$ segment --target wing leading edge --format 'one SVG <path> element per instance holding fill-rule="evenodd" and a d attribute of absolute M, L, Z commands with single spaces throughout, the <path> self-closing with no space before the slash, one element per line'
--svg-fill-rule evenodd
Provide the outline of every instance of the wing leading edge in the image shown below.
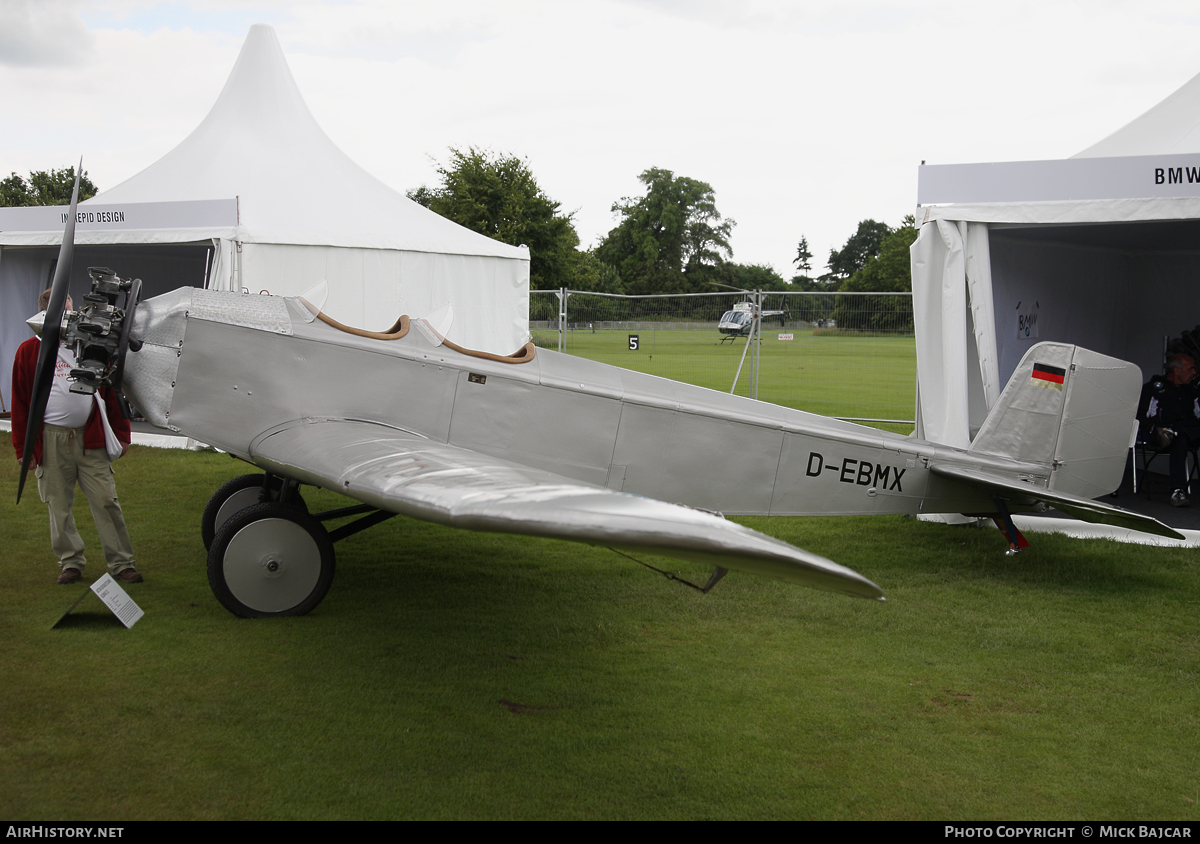
<path fill-rule="evenodd" d="M 342 419 L 303 419 L 269 430 L 252 442 L 249 455 L 261 468 L 299 481 L 334 490 L 381 509 L 460 528 L 550 537 L 668 556 L 776 578 L 827 591 L 880 600 L 883 592 L 872 581 L 827 559 L 706 512 L 616 491 L 566 478 L 548 471 L 527 467 L 372 422 Z"/>

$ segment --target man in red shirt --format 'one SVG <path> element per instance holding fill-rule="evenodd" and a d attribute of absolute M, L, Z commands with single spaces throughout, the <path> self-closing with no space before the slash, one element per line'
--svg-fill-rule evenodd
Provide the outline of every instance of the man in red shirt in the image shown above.
<path fill-rule="evenodd" d="M 58 584 L 78 583 L 86 565 L 83 542 L 74 523 L 72 509 L 77 482 L 87 497 L 108 565 L 114 577 L 126 584 L 143 582 L 143 577 L 136 569 L 131 544 L 117 496 L 114 477 L 105 445 L 105 426 L 95 397 L 69 392 L 68 376 L 75 363 L 72 351 L 60 345 L 54 377 L 41 431 L 36 441 L 33 462 L 40 497 L 49 507 L 52 548 L 59 558 Z M 22 460 L 34 380 L 41 341 L 35 336 L 19 346 L 14 359 L 12 382 L 12 438 L 18 462 Z M 116 395 L 109 387 L 99 390 L 108 424 L 127 452 L 130 439 L 130 423 L 122 416 Z M 45 311 L 51 294 L 47 289 L 39 299 L 39 307 Z M 65 309 L 72 309 L 69 297 Z"/>

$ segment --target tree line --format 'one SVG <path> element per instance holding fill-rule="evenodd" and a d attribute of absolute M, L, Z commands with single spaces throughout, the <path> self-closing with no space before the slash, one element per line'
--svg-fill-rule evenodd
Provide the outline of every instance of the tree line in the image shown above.
<path fill-rule="evenodd" d="M 592 249 L 580 250 L 572 212 L 567 213 L 539 187 L 527 160 L 470 147 L 464 151 L 451 147 L 447 163 L 438 167 L 438 184 L 408 191 L 409 198 L 465 227 L 513 245 L 527 244 L 531 252 L 531 288 L 536 289 L 571 289 L 609 293 L 646 294 L 713 292 L 713 283 L 749 290 L 824 292 L 847 291 L 911 291 L 908 249 L 917 234 L 911 215 L 894 228 L 874 220 L 863 220 L 841 249 L 830 249 L 827 274 L 811 278 L 813 256 L 805 236 L 798 241 L 794 275 L 788 281 L 768 265 L 735 263 L 729 240 L 737 222 L 720 214 L 712 185 L 656 166 L 638 175 L 645 193 L 616 200 L 611 207 L 619 223 Z"/>
<path fill-rule="evenodd" d="M 74 166 L 63 169 L 51 169 L 47 171 L 32 170 L 27 180 L 13 171 L 9 177 L 0 180 L 0 207 L 16 207 L 62 205 L 69 205 L 74 184 L 75 173 Z M 83 171 L 80 176 L 79 201 L 89 199 L 99 191 L 87 176 L 87 172 Z"/>

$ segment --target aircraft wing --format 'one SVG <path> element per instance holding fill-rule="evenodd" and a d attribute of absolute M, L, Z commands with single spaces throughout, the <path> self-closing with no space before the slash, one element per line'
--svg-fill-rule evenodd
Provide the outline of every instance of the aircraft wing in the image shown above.
<path fill-rule="evenodd" d="M 1183 535 L 1152 517 L 1139 514 L 1083 497 L 1042 488 L 977 469 L 957 466 L 931 465 L 929 470 L 937 475 L 973 485 L 986 487 L 995 495 L 1015 498 L 1025 503 L 1044 502 L 1063 512 L 1086 522 L 1109 524 L 1174 539 L 1186 539 Z"/>
<path fill-rule="evenodd" d="M 261 468 L 302 482 L 334 490 L 380 509 L 461 528 L 552 537 L 633 551 L 658 554 L 771 577 L 829 591 L 882 600 L 880 587 L 853 571 L 824 558 L 704 511 L 615 491 L 518 464 L 372 422 L 342 419 L 302 419 L 267 431 L 250 445 L 250 456 Z"/>

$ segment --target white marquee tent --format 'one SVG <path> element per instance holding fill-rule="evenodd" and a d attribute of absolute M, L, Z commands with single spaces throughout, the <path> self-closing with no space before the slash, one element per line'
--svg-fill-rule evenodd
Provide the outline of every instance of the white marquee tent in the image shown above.
<path fill-rule="evenodd" d="M 388 328 L 402 312 L 421 317 L 450 304 L 454 318 L 446 336 L 462 345 L 506 355 L 528 340 L 529 252 L 474 233 L 431 212 L 380 182 L 344 155 L 318 125 L 302 99 L 272 28 L 253 26 L 223 90 L 205 120 L 171 152 L 136 175 L 79 206 L 72 288 L 76 300 L 87 290 L 87 266 L 109 266 L 125 277 L 142 277 L 146 297 L 183 285 L 293 296 L 326 279 L 330 293 L 324 309 L 343 323 L 376 330 Z M 47 285 L 61 240 L 65 208 L 0 208 L 0 394 L 9 402 L 11 365 L 16 346 L 30 335 L 23 321 L 35 311 L 37 296 Z"/>
<path fill-rule="evenodd" d="M 916 217 L 921 234 L 911 250 L 918 365 L 918 435 L 965 448 L 1027 348 L 1044 339 L 1070 342 L 1138 364 L 1146 377 L 1161 370 L 1164 340 L 1200 324 L 1200 78 L 1200 74 L 1160 104 L 1099 143 L 1067 160 L 920 166 Z"/>

